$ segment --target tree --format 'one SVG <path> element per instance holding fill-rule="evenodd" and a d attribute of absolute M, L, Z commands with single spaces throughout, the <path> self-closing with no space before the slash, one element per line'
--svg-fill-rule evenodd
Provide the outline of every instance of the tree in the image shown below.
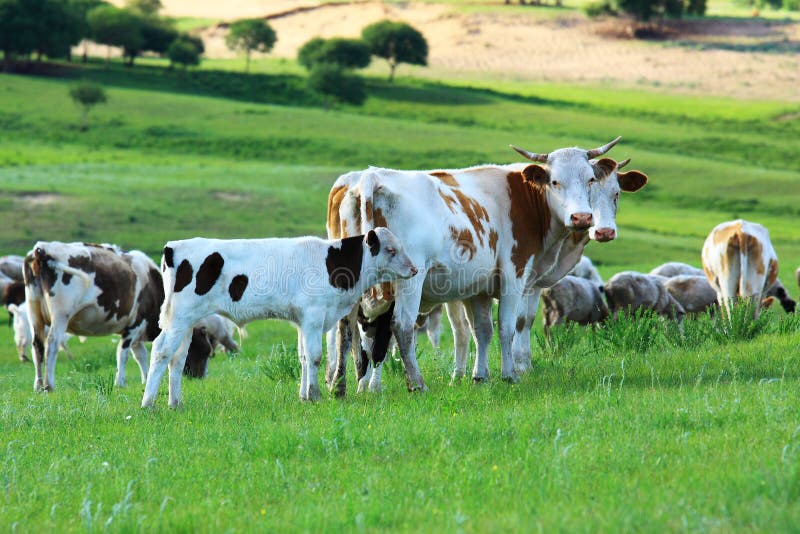
<path fill-rule="evenodd" d="M 108 5 L 102 0 L 69 0 L 69 4 L 77 15 L 78 25 L 78 31 L 80 38 L 84 43 L 82 57 L 82 62 L 86 63 L 88 59 L 87 41 L 92 38 L 91 30 L 87 20 L 87 15 L 89 11 L 101 5 Z"/>
<path fill-rule="evenodd" d="M 107 102 L 107 98 L 105 92 L 101 86 L 90 82 L 80 82 L 72 87 L 69 92 L 70 96 L 75 103 L 82 107 L 81 128 L 84 131 L 88 129 L 88 115 L 92 107 L 98 104 Z"/>
<path fill-rule="evenodd" d="M 701 15 L 705 13 L 706 5 L 705 0 L 617 0 L 619 9 L 634 17 L 638 21 L 648 21 L 655 17 L 661 18 L 666 17 L 670 17 L 679 18 L 685 13 L 696 15 Z"/>
<path fill-rule="evenodd" d="M 39 27 L 35 49 L 39 60 L 43 54 L 51 58 L 71 58 L 71 47 L 79 43 L 83 35 L 84 25 L 83 14 L 73 4 L 59 0 L 45 0 L 39 2 L 40 9 L 38 19 Z"/>
<path fill-rule="evenodd" d="M 309 70 L 317 63 L 330 63 L 338 65 L 344 69 L 364 68 L 369 65 L 371 58 L 370 50 L 363 41 L 354 39 L 336 38 L 329 39 L 313 38 L 302 46 L 298 53 L 298 62 Z"/>
<path fill-rule="evenodd" d="M 127 0 L 125 4 L 126 8 L 144 17 L 156 17 L 163 6 L 160 0 Z"/>
<path fill-rule="evenodd" d="M 161 55 L 166 54 L 171 44 L 178 38 L 179 34 L 170 21 L 162 18 L 152 17 L 144 17 L 142 20 L 142 29 L 141 29 L 143 41 L 141 47 L 141 51 L 151 51 Z"/>
<path fill-rule="evenodd" d="M 128 65 L 132 66 L 136 56 L 142 48 L 144 41 L 142 33 L 143 21 L 141 17 L 126 9 L 120 9 L 110 5 L 103 5 L 91 10 L 87 15 L 87 21 L 91 30 L 92 38 L 95 42 L 105 45 L 123 47 L 123 57 L 128 58 Z"/>
<path fill-rule="evenodd" d="M 276 35 L 274 31 L 267 22 L 261 19 L 243 19 L 231 23 L 228 34 L 226 37 L 226 44 L 230 50 L 240 50 L 245 52 L 246 58 L 246 72 L 249 72 L 250 55 L 252 51 L 256 51 L 265 53 L 270 51 L 273 47 L 277 39 Z"/>
<path fill-rule="evenodd" d="M 365 84 L 362 78 L 348 73 L 338 65 L 329 63 L 316 63 L 309 72 L 308 84 L 311 89 L 328 97 L 326 101 L 326 108 L 328 108 L 331 100 L 359 105 L 363 103 L 366 98 Z"/>
<path fill-rule="evenodd" d="M 198 48 L 193 40 L 187 38 L 188 36 L 181 35 L 169 46 L 167 54 L 171 62 L 171 66 L 175 64 L 179 64 L 183 66 L 184 70 L 189 66 L 194 66 L 199 65 L 201 52 Z"/>
<path fill-rule="evenodd" d="M 395 22 L 384 20 L 368 26 L 362 30 L 362 37 L 373 55 L 386 59 L 390 68 L 389 82 L 393 80 L 396 67 L 401 63 L 427 65 L 428 45 L 422 34 L 411 26 L 401 22 Z"/>

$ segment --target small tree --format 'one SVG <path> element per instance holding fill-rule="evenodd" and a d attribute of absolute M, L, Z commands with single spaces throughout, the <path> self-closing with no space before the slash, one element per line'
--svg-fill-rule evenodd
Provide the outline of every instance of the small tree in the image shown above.
<path fill-rule="evenodd" d="M 427 65 L 428 46 L 426 40 L 420 32 L 408 24 L 384 20 L 368 26 L 362 30 L 362 37 L 373 55 L 384 58 L 388 61 L 390 69 L 389 82 L 393 80 L 396 67 L 401 63 Z"/>
<path fill-rule="evenodd" d="M 170 45 L 167 52 L 171 65 L 178 64 L 183 66 L 184 70 L 189 66 L 194 66 L 199 65 L 201 53 L 193 42 L 181 35 Z"/>
<path fill-rule="evenodd" d="M 151 16 L 142 18 L 142 36 L 143 40 L 141 49 L 162 55 L 166 54 L 171 44 L 178 38 L 179 34 L 170 21 L 168 20 Z"/>
<path fill-rule="evenodd" d="M 326 96 L 326 109 L 330 107 L 331 101 L 345 102 L 357 105 L 361 105 L 366 98 L 365 84 L 362 78 L 348 73 L 338 65 L 327 63 L 318 63 L 309 71 L 308 84 L 310 89 Z"/>
<path fill-rule="evenodd" d="M 95 42 L 112 46 L 122 47 L 124 57 L 128 58 L 128 65 L 132 65 L 136 56 L 142 48 L 144 41 L 142 33 L 143 19 L 129 10 L 120 9 L 110 5 L 102 5 L 91 10 L 87 15 L 87 21 L 91 30 L 92 38 Z"/>
<path fill-rule="evenodd" d="M 370 50 L 363 41 L 354 39 L 334 38 L 326 40 L 321 38 L 313 38 L 301 47 L 298 53 L 298 62 L 309 70 L 319 63 L 330 63 L 338 65 L 344 69 L 366 68 L 369 64 L 371 59 Z"/>
<path fill-rule="evenodd" d="M 272 49 L 277 39 L 276 34 L 266 21 L 259 19 L 243 19 L 234 22 L 230 25 L 228 34 L 226 37 L 226 44 L 228 48 L 235 51 L 238 50 L 244 51 L 246 56 L 246 72 L 249 72 L 250 55 L 252 51 L 256 51 L 266 53 Z"/>
<path fill-rule="evenodd" d="M 75 103 L 82 107 L 81 126 L 81 130 L 84 131 L 88 129 L 88 115 L 92 107 L 98 104 L 107 102 L 107 98 L 105 92 L 101 86 L 90 82 L 80 82 L 71 88 L 69 92 L 70 96 Z"/>

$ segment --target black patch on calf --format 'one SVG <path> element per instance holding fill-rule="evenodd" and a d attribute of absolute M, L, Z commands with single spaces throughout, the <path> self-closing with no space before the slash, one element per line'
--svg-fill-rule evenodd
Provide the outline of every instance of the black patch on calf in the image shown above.
<path fill-rule="evenodd" d="M 69 273 L 65 272 L 63 273 L 62 274 L 62 283 L 65 285 L 69 285 L 70 282 L 73 275 Z"/>
<path fill-rule="evenodd" d="M 217 251 L 207 256 L 197 271 L 195 293 L 199 295 L 203 295 L 209 292 L 220 275 L 224 264 L 224 259 Z"/>
<path fill-rule="evenodd" d="M 193 328 L 192 337 L 184 367 L 183 374 L 192 378 L 202 378 L 206 377 L 208 361 L 212 355 L 212 345 L 204 328 Z"/>
<path fill-rule="evenodd" d="M 229 292 L 231 299 L 235 302 L 240 300 L 248 284 L 248 278 L 245 274 L 241 274 L 234 277 L 231 282 L 229 286 Z"/>
<path fill-rule="evenodd" d="M 392 302 L 388 310 L 373 321 L 375 324 L 375 335 L 372 353 L 372 357 L 373 365 L 377 365 L 385 360 L 392 335 L 391 325 L 395 303 Z"/>
<path fill-rule="evenodd" d="M 325 261 L 330 285 L 338 289 L 348 290 L 355 286 L 359 279 L 362 264 L 363 248 L 362 244 L 363 240 L 363 236 L 355 236 L 342 239 L 340 248 L 329 247 L 327 256 Z"/>
<path fill-rule="evenodd" d="M 129 338 L 125 338 L 122 343 L 122 348 L 124 349 L 128 349 L 126 348 L 130 347 L 132 340 Z"/>
<path fill-rule="evenodd" d="M 180 264 L 176 272 L 174 292 L 179 292 L 187 286 L 192 281 L 193 269 L 188 260 L 184 259 Z"/>
<path fill-rule="evenodd" d="M 380 241 L 376 234 L 372 229 L 367 233 L 366 241 L 369 247 L 370 252 L 373 257 L 378 255 L 380 248 Z"/>
<path fill-rule="evenodd" d="M 3 297 L 5 306 L 7 307 L 13 304 L 19 305 L 25 302 L 25 284 L 21 282 L 13 282 L 5 288 Z"/>
<path fill-rule="evenodd" d="M 163 250 L 163 255 L 165 266 L 169 268 L 174 268 L 174 250 L 170 247 L 165 247 Z"/>

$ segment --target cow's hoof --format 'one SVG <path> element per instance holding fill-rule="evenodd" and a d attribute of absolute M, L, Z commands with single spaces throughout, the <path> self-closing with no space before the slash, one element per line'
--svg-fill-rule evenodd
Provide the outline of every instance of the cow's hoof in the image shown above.
<path fill-rule="evenodd" d="M 502 377 L 503 382 L 510 384 L 514 384 L 519 383 L 520 379 L 517 375 L 512 375 L 510 376 L 506 376 Z"/>
<path fill-rule="evenodd" d="M 416 393 L 424 393 L 428 391 L 428 390 L 427 386 L 423 383 L 422 384 L 414 385 L 410 385 L 408 388 L 409 392 Z"/>
<path fill-rule="evenodd" d="M 519 375 L 528 373 L 532 370 L 532 366 L 530 362 L 516 362 L 514 366 L 514 370 L 515 374 Z"/>
<path fill-rule="evenodd" d="M 451 378 L 449 385 L 452 386 L 460 385 L 462 382 L 463 377 L 464 379 L 464 374 L 454 374 Z"/>
<path fill-rule="evenodd" d="M 23 363 L 26 363 L 30 361 L 26 356 L 20 356 L 19 360 Z"/>
<path fill-rule="evenodd" d="M 483 384 L 488 382 L 489 378 L 488 376 L 473 376 L 472 379 L 474 384 Z"/>

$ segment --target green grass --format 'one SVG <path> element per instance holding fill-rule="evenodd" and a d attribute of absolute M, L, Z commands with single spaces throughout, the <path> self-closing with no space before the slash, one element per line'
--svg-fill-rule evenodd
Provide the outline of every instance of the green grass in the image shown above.
<path fill-rule="evenodd" d="M 106 338 L 70 343 L 77 360 L 60 359 L 54 395 L 33 394 L 33 367 L 16 362 L 10 328 L 0 330 L 0 526 L 16 530 L 101 531 L 401 530 L 530 531 L 793 530 L 800 516 L 800 477 L 798 321 L 772 310 L 758 332 L 743 328 L 721 333 L 707 318 L 688 323 L 685 339 L 658 320 L 614 324 L 600 331 L 556 331 L 556 343 L 547 345 L 534 329 L 534 371 L 513 387 L 500 382 L 497 339 L 490 352 L 493 378 L 488 384 L 448 386 L 453 346 L 448 332 L 440 353 L 420 341 L 420 362 L 431 392 L 409 396 L 398 364 L 387 365 L 384 394 L 355 396 L 351 376 L 349 397 L 310 405 L 297 401 L 295 337 L 291 326 L 274 322 L 254 323 L 238 357 L 216 356 L 206 380 L 185 383 L 185 410 L 166 410 L 165 385 L 154 413 L 139 410 L 142 388 L 133 378 L 128 389 L 113 389 L 113 344 Z M 620 134 L 625 139 L 613 153 L 651 176 L 645 191 L 621 198 L 619 239 L 586 249 L 605 277 L 624 269 L 647 270 L 668 259 L 698 264 L 701 242 L 716 223 L 739 216 L 767 224 L 780 257 L 784 284 L 796 295 L 791 271 L 800 261 L 800 240 L 794 229 L 800 185 L 796 146 L 799 121 L 778 119 L 799 110 L 795 104 L 755 102 L 544 84 L 404 81 L 393 87 L 372 77 L 367 105 L 324 111 L 292 66 L 248 78 L 218 63 L 186 76 L 167 74 L 151 61 L 150 66 L 68 69 L 59 77 L 0 77 L 0 253 L 25 253 L 37 239 L 115 242 L 157 256 L 166 240 L 193 236 L 242 237 L 323 234 L 327 191 L 339 173 L 373 164 L 401 168 L 451 167 L 516 160 L 509 142 L 540 151 L 574 145 L 599 145 Z M 103 83 L 110 102 L 91 111 L 89 132 L 78 130 L 79 112 L 67 98 L 69 84 L 83 77 Z M 139 373 L 130 361 L 129 378 Z"/>

